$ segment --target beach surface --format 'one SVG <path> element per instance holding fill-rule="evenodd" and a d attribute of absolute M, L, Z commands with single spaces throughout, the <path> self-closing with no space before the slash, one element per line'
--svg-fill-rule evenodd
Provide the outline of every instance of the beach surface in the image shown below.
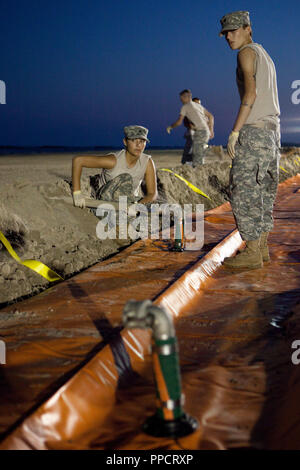
<path fill-rule="evenodd" d="M 97 238 L 96 229 L 99 220 L 89 208 L 82 209 L 73 206 L 71 198 L 71 177 L 72 159 L 75 155 L 108 154 L 108 150 L 101 152 L 83 152 L 0 156 L 0 229 L 22 261 L 27 259 L 40 261 L 53 270 L 65 279 L 114 254 L 132 242 L 129 238 L 125 240 L 101 240 Z M 182 150 L 152 150 L 146 149 L 145 153 L 151 154 L 157 167 L 158 185 L 160 196 L 165 202 L 185 204 L 204 204 L 205 209 L 213 208 L 228 200 L 228 185 L 231 160 L 219 147 L 211 147 L 204 165 L 195 169 L 188 165 L 180 165 Z M 44 290 L 54 284 L 32 270 L 13 259 L 4 246 L 0 243 L 0 307 L 21 300 Z M 282 181 L 298 173 L 300 168 L 300 148 L 285 149 L 282 154 L 280 177 Z M 86 197 L 91 197 L 90 176 L 101 172 L 97 169 L 84 169 L 81 180 L 81 188 Z M 183 181 L 178 178 L 174 172 L 200 189 L 207 197 L 201 195 L 194 191 Z M 173 173 L 163 171 L 169 168 Z"/>

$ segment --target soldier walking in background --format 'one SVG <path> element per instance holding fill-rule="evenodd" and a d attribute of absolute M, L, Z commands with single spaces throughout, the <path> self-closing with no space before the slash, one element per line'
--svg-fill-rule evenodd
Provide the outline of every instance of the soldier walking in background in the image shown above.
<path fill-rule="evenodd" d="M 186 89 L 180 93 L 180 99 L 183 105 L 180 111 L 179 118 L 171 125 L 167 127 L 167 131 L 170 135 L 172 129 L 182 124 L 185 117 L 186 117 L 194 124 L 193 131 L 194 129 L 192 152 L 193 165 L 203 165 L 204 161 L 205 151 L 206 150 L 208 141 L 214 137 L 214 116 L 204 108 L 201 103 L 197 103 L 192 100 L 192 94 L 190 90 Z"/>

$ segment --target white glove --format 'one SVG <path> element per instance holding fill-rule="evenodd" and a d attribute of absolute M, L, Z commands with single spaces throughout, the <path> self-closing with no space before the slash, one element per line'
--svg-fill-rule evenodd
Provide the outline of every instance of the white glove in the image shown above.
<path fill-rule="evenodd" d="M 171 125 L 170 127 L 169 125 L 166 130 L 168 134 L 170 134 L 172 129 Z"/>
<path fill-rule="evenodd" d="M 136 217 L 137 213 L 135 206 L 135 204 L 130 204 L 132 205 L 128 206 L 128 212 L 127 210 L 128 217 Z"/>
<path fill-rule="evenodd" d="M 239 136 L 239 132 L 232 131 L 229 136 L 228 141 L 227 147 L 227 151 L 231 159 L 234 159 L 235 155 L 235 146 Z"/>
<path fill-rule="evenodd" d="M 73 192 L 73 200 L 74 206 L 82 208 L 86 207 L 85 206 L 85 198 L 82 194 L 80 190 Z"/>

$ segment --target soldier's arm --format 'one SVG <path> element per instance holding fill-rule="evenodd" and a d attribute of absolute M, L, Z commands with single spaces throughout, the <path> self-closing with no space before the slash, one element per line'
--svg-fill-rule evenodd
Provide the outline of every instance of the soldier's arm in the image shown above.
<path fill-rule="evenodd" d="M 178 119 L 172 124 L 171 125 L 171 126 L 169 127 L 174 128 L 181 125 L 183 121 L 184 117 L 184 116 L 180 114 Z"/>
<path fill-rule="evenodd" d="M 145 180 L 147 193 L 145 197 L 138 202 L 140 203 L 150 203 L 154 201 L 157 197 L 157 187 L 156 172 L 154 163 L 152 159 L 150 158 L 147 165 L 145 176 Z"/>
<path fill-rule="evenodd" d="M 210 130 L 210 138 L 212 139 L 214 136 L 214 117 L 208 110 L 204 108 L 204 112 L 206 117 L 207 117 L 209 130 Z"/>
<path fill-rule="evenodd" d="M 241 103 L 237 118 L 234 125 L 233 131 L 238 133 L 245 123 L 250 113 L 256 98 L 256 91 L 255 68 L 255 58 L 256 54 L 251 48 L 246 48 L 239 52 L 238 57 L 238 64 L 244 78 L 245 91 L 243 97 L 241 97 Z"/>
<path fill-rule="evenodd" d="M 73 191 L 80 191 L 80 180 L 83 167 L 92 168 L 100 168 L 111 169 L 115 167 L 116 161 L 116 156 L 112 155 L 100 156 L 79 156 L 73 157 L 72 162 L 72 181 Z"/>

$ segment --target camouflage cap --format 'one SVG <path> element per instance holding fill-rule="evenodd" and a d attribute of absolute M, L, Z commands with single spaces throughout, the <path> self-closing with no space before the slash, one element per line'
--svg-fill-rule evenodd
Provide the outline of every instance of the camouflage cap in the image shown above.
<path fill-rule="evenodd" d="M 226 31 L 233 30 L 237 29 L 245 25 L 247 25 L 251 26 L 250 18 L 249 16 L 249 12 L 245 11 L 237 11 L 224 15 L 220 21 L 222 28 L 222 29 L 219 35 L 222 36 Z"/>
<path fill-rule="evenodd" d="M 147 137 L 148 133 L 148 129 L 142 126 L 134 125 L 130 125 L 132 126 L 128 126 L 124 127 L 124 132 L 125 138 L 132 139 L 143 139 L 147 141 L 148 142 L 150 142 Z"/>

